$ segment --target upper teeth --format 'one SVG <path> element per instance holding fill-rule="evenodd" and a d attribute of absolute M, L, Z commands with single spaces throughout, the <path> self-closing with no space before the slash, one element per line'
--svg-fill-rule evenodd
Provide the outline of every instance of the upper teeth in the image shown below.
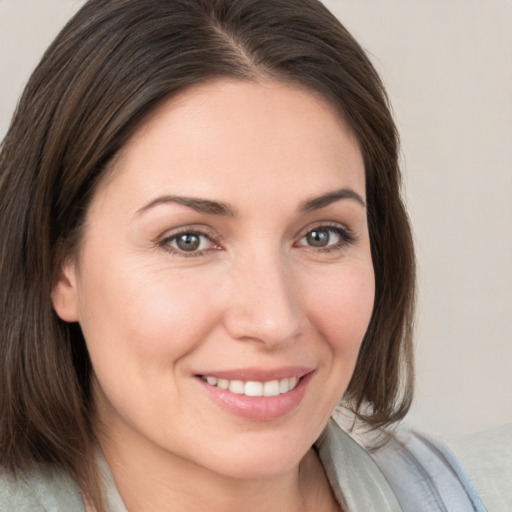
<path fill-rule="evenodd" d="M 264 382 L 254 381 L 228 380 L 209 376 L 205 376 L 201 378 L 211 385 L 222 389 L 226 389 L 237 394 L 243 394 L 254 397 L 263 396 L 269 397 L 278 395 L 290 391 L 296 387 L 299 379 L 295 377 L 269 381 Z"/>

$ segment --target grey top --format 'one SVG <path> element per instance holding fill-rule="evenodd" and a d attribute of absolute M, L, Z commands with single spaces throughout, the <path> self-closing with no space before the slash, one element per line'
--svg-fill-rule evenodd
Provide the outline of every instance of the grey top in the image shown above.
<path fill-rule="evenodd" d="M 512 424 L 498 430 L 450 443 L 471 476 L 474 485 L 452 452 L 439 440 L 413 430 L 401 429 L 382 447 L 370 453 L 364 449 L 331 420 L 315 446 L 337 499 L 350 512 L 367 512 L 371 510 L 382 512 L 486 512 L 503 512 L 512 511 Z M 85 512 L 80 489 L 70 477 L 57 471 L 39 468 L 15 478 L 8 475 L 0 475 L 0 512 Z M 99 465 L 104 481 L 109 512 L 127 512 L 105 460 L 100 456 Z"/>
<path fill-rule="evenodd" d="M 398 430 L 386 444 L 370 453 L 366 451 L 357 444 L 331 420 L 318 444 L 319 452 L 332 487 L 341 504 L 345 502 L 347 509 L 351 512 L 360 512 L 374 510 L 381 512 L 401 511 L 406 512 L 485 512 L 486 510 L 469 479 L 457 460 L 447 447 L 437 439 L 413 430 L 405 429 Z"/>

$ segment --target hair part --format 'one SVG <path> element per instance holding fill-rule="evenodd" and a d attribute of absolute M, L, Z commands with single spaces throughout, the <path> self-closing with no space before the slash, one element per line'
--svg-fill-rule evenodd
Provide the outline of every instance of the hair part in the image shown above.
<path fill-rule="evenodd" d="M 90 385 L 91 365 L 79 325 L 62 322 L 53 311 L 50 295 L 57 271 L 80 242 L 85 215 L 94 190 L 109 168 L 108 164 L 152 111 L 165 99 L 192 85 L 220 78 L 247 80 L 271 79 L 305 88 L 324 97 L 336 108 L 359 142 L 365 165 L 369 230 L 376 285 L 374 310 L 344 402 L 374 429 L 400 420 L 410 407 L 413 386 L 412 341 L 415 275 L 412 239 L 406 212 L 400 197 L 401 182 L 398 161 L 398 138 L 382 82 L 361 47 L 331 13 L 316 0 L 89 0 L 69 22 L 49 48 L 27 84 L 0 152 L 0 365 L 0 460 L 12 473 L 36 463 L 55 466 L 72 474 L 101 512 L 104 506 L 94 458 L 93 408 Z"/>

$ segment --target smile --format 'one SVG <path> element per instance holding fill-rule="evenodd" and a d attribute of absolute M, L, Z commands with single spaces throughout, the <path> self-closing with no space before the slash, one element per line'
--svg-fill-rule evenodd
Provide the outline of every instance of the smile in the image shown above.
<path fill-rule="evenodd" d="M 295 388 L 300 380 L 297 377 L 285 378 L 278 380 L 272 380 L 263 382 L 255 381 L 229 380 L 210 376 L 201 376 L 201 379 L 206 382 L 211 386 L 226 390 L 236 394 L 252 397 L 272 397 L 287 393 Z"/>
<path fill-rule="evenodd" d="M 200 383 L 207 396 L 224 410 L 231 414 L 253 421 L 269 421 L 284 417 L 298 408 L 304 397 L 315 372 L 313 368 L 299 367 L 281 367 L 283 368 L 266 369 L 246 368 L 242 369 L 217 372 L 213 375 L 205 373 L 195 374 L 196 382 Z"/>

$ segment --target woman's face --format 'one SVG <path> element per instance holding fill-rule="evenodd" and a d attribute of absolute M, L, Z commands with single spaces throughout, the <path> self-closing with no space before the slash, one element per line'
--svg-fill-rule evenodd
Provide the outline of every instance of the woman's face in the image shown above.
<path fill-rule="evenodd" d="M 120 152 L 107 178 L 99 185 L 86 216 L 85 234 L 77 254 L 63 268 L 53 292 L 54 307 L 63 320 L 80 322 L 94 369 L 93 386 L 101 442 L 108 453 L 124 452 L 123 457 L 146 457 L 199 467 L 224 475 L 259 477 L 278 474 L 293 469 L 321 432 L 349 382 L 373 306 L 374 280 L 366 216 L 364 166 L 357 142 L 331 106 L 311 93 L 274 82 L 217 81 L 188 89 L 159 107 Z"/>

